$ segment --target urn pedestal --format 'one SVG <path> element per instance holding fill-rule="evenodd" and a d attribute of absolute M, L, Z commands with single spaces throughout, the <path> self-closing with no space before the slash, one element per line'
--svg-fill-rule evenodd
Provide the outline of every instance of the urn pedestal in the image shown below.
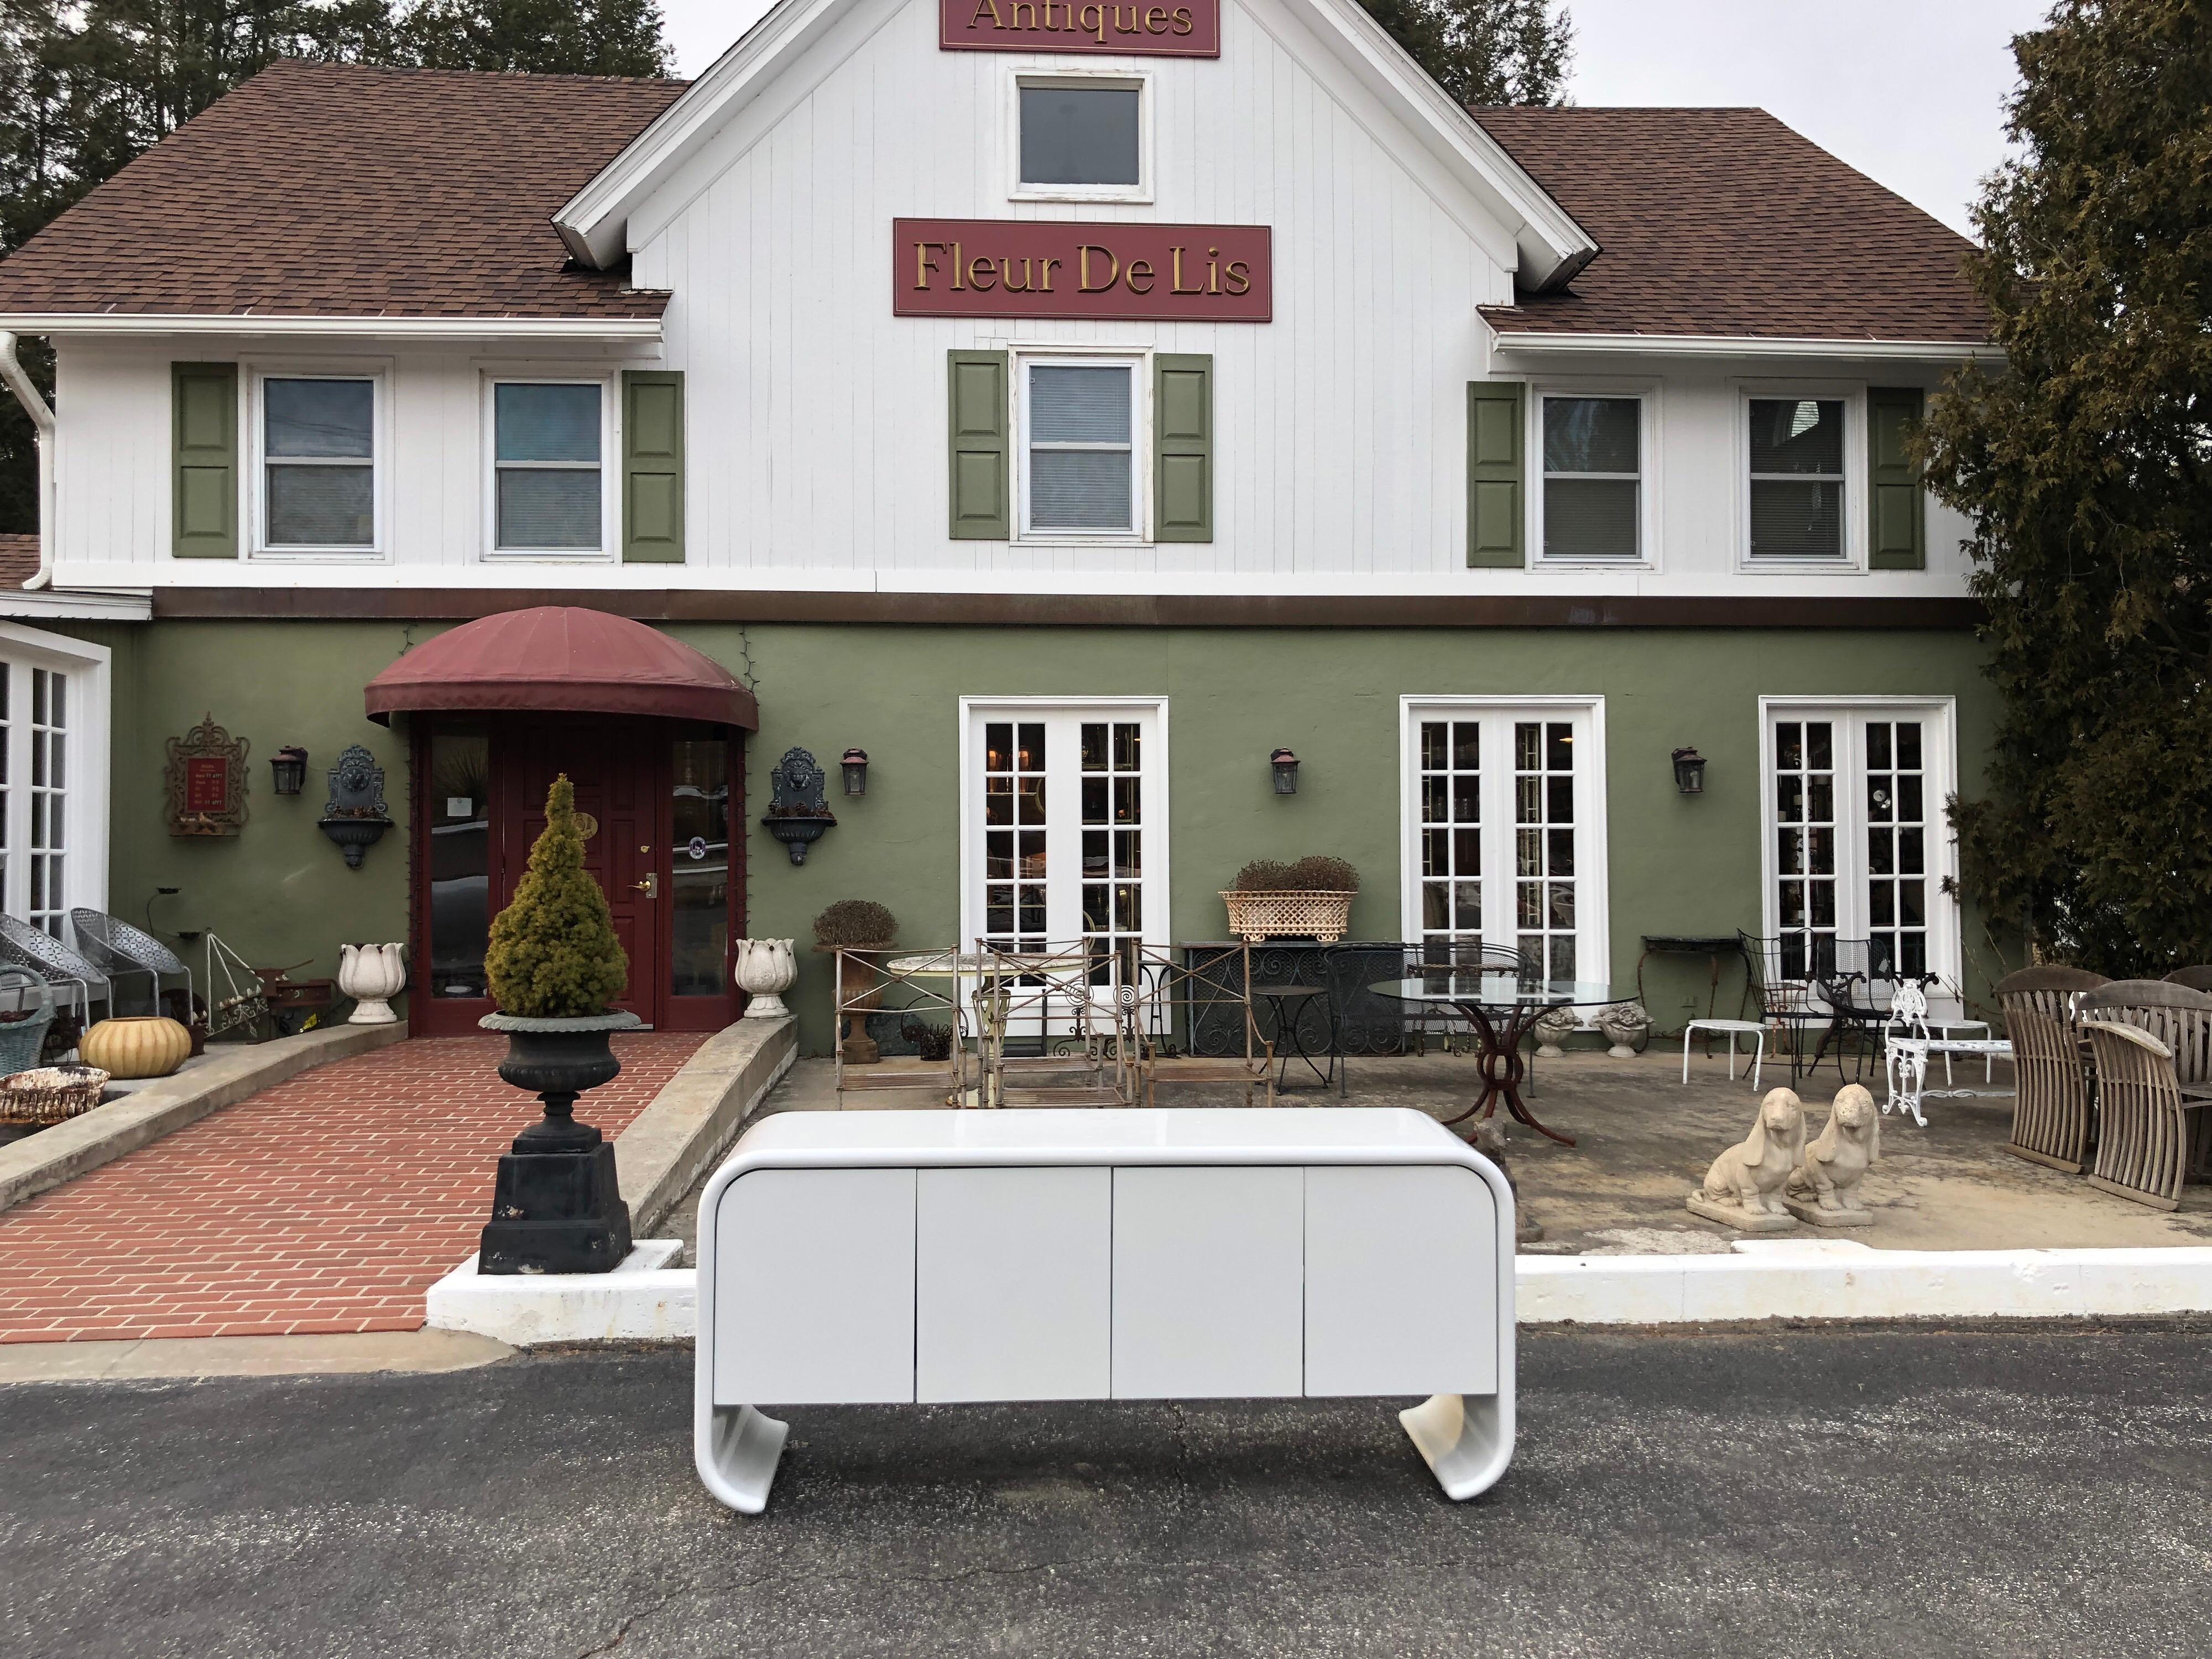
<path fill-rule="evenodd" d="M 614 1031 L 637 1027 L 641 1023 L 635 1014 L 619 1012 L 580 1018 L 532 1018 L 494 1013 L 482 1018 L 480 1027 L 507 1035 L 510 1050 L 498 1068 L 501 1078 L 514 1086 L 538 1093 L 545 1112 L 540 1121 L 522 1132 L 499 1161 L 490 1221 L 482 1231 L 478 1270 L 484 1274 L 605 1273 L 619 1266 L 632 1247 L 630 1217 L 619 1192 L 614 1146 L 597 1127 L 574 1121 L 576 1095 L 611 1080 L 621 1070 L 608 1041 Z"/>
<path fill-rule="evenodd" d="M 399 1016 L 390 1007 L 390 999 L 400 993 L 406 982 L 404 944 L 343 945 L 337 978 L 340 992 L 356 1000 L 356 1006 L 348 1024 L 379 1024 L 397 1023 Z"/>
<path fill-rule="evenodd" d="M 789 1011 L 781 994 L 790 988 L 796 978 L 795 939 L 749 939 L 737 941 L 733 977 L 737 988 L 747 993 L 749 999 L 743 1018 L 775 1018 L 787 1017 Z"/>

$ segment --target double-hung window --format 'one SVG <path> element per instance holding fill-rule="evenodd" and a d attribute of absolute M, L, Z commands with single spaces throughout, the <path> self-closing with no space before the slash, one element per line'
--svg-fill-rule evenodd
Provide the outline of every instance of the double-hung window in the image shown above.
<path fill-rule="evenodd" d="M 377 404 L 380 382 L 374 377 L 269 375 L 260 380 L 260 540 L 263 551 L 367 553 L 377 547 Z"/>
<path fill-rule="evenodd" d="M 607 489 L 605 470 L 607 387 L 602 381 L 503 381 L 492 385 L 492 548 L 498 553 L 568 555 L 603 553 L 607 548 Z"/>
<path fill-rule="evenodd" d="M 1150 200 L 1146 167 L 1145 86 L 1143 79 L 1088 75 L 1041 76 L 1024 74 L 1015 79 L 1016 173 L 1012 192 L 1017 199 Z"/>
<path fill-rule="evenodd" d="M 1542 400 L 1542 545 L 1545 557 L 1567 559 L 1635 559 L 1643 553 L 1640 520 L 1643 512 L 1641 399 L 1620 397 L 1545 396 Z"/>
<path fill-rule="evenodd" d="M 1749 553 L 1753 559 L 1839 559 L 1845 555 L 1845 401 L 1839 398 L 1747 398 L 1749 432 Z"/>
<path fill-rule="evenodd" d="M 1022 524 L 1025 535 L 1088 537 L 1133 535 L 1142 528 L 1140 474 L 1137 463 L 1139 363 L 1132 361 L 1026 359 L 1022 362 L 1021 397 L 1023 432 Z"/>

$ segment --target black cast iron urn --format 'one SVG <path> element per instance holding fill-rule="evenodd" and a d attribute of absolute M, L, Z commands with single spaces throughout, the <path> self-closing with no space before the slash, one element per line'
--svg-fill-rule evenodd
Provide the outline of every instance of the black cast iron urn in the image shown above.
<path fill-rule="evenodd" d="M 614 1079 L 622 1068 L 609 1043 L 611 1033 L 641 1024 L 635 1014 L 619 1011 L 595 1016 L 559 1018 L 490 1014 L 479 1022 L 482 1028 L 507 1034 L 510 1049 L 497 1068 L 504 1082 L 538 1094 L 544 1107 L 542 1120 L 518 1135 L 498 1164 L 491 1220 L 482 1234 L 478 1272 L 487 1275 L 605 1273 L 620 1265 L 631 1249 L 630 1218 L 619 1191 L 614 1146 L 597 1127 L 577 1121 L 573 1112 L 578 1095 Z"/>

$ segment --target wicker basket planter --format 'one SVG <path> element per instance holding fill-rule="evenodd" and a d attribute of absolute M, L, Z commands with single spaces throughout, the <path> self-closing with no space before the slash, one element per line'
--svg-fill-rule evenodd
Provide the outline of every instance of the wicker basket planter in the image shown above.
<path fill-rule="evenodd" d="M 70 1064 L 24 1071 L 0 1079 L 0 1123 L 53 1125 L 85 1112 L 100 1104 L 102 1092 L 110 1078 L 108 1073 L 94 1066 Z"/>
<path fill-rule="evenodd" d="M 1357 893 L 1350 890 L 1310 890 L 1273 891 L 1231 890 L 1219 894 L 1227 907 L 1229 932 L 1235 937 L 1256 945 L 1272 938 L 1311 938 L 1322 943 L 1335 943 L 1348 931 L 1350 907 Z"/>

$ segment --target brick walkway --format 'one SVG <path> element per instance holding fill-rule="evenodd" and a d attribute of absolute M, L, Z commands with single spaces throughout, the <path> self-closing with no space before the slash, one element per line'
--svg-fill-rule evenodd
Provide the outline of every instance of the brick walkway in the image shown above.
<path fill-rule="evenodd" d="M 0 1215 L 0 1342 L 413 1329 L 422 1326 L 426 1288 L 472 1252 L 488 1213 L 495 1158 L 536 1115 L 537 1102 L 496 1078 L 503 1038 L 468 1036 L 414 1040 L 314 1070 L 249 1098 Z M 623 1074 L 580 1103 L 580 1116 L 612 1135 L 630 1122 L 705 1039 L 702 1035 L 647 1033 L 615 1039 Z"/>

